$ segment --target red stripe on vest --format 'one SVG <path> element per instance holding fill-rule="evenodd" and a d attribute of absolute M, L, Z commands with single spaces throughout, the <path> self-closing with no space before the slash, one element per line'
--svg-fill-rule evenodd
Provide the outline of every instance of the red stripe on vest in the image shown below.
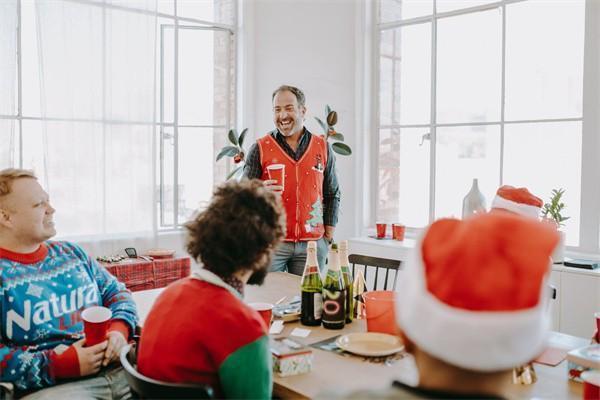
<path fill-rule="evenodd" d="M 260 159 L 262 170 L 261 180 L 269 179 L 267 167 L 272 164 L 285 164 L 284 190 L 282 194 L 282 198 L 286 213 L 287 231 L 285 241 L 304 241 L 322 238 L 324 232 L 323 217 L 323 187 L 324 173 L 327 162 L 327 144 L 322 137 L 311 135 L 310 142 L 306 151 L 298 161 L 293 160 L 280 146 L 272 135 L 268 134 L 257 141 L 260 152 Z"/>

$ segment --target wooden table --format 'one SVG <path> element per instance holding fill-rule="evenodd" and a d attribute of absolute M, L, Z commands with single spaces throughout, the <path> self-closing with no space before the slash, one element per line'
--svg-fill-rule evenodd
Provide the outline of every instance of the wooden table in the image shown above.
<path fill-rule="evenodd" d="M 368 362 L 362 357 L 346 357 L 330 352 L 317 349 L 313 349 L 314 356 L 312 373 L 282 378 L 274 375 L 274 396 L 285 398 L 313 398 L 324 390 L 341 387 L 345 390 L 366 389 L 382 389 L 388 387 L 394 379 L 399 379 L 409 384 L 415 384 L 419 377 L 412 357 L 408 356 L 389 365 Z M 538 380 L 536 384 L 525 386 L 513 386 L 514 397 L 523 398 L 537 397 L 541 398 L 582 399 L 582 385 L 567 379 L 567 363 L 564 361 L 556 367 L 535 364 Z M 262 287 L 247 286 L 245 299 L 249 302 L 257 301 L 274 303 L 283 296 L 291 297 L 299 293 L 300 280 L 298 276 L 285 273 L 270 273 Z M 365 321 L 359 320 L 347 325 L 342 331 L 328 330 L 321 327 L 310 327 L 312 332 L 308 338 L 299 340 L 307 344 L 311 344 L 344 333 L 367 331 Z M 139 310 L 141 325 L 154 301 L 162 289 L 157 289 L 132 293 Z M 558 333 L 553 333 L 550 338 L 550 345 L 567 349 L 585 346 L 588 342 L 584 339 Z M 299 322 L 285 324 L 282 336 L 288 335 L 293 328 L 301 326 Z"/>

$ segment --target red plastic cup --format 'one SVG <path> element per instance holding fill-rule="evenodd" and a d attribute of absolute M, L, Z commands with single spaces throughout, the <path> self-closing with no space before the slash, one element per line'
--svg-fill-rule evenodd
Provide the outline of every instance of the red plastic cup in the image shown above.
<path fill-rule="evenodd" d="M 392 233 L 393 239 L 400 241 L 404 241 L 405 231 L 406 227 L 404 225 L 400 224 L 392 224 Z"/>
<path fill-rule="evenodd" d="M 363 298 L 365 302 L 367 329 L 368 332 L 377 332 L 397 335 L 399 331 L 396 323 L 394 307 L 395 301 L 395 292 L 391 291 L 371 291 L 363 293 Z"/>
<path fill-rule="evenodd" d="M 583 391 L 583 400 L 600 400 L 600 371 L 589 370 L 584 372 L 580 376 L 584 384 Z"/>
<path fill-rule="evenodd" d="M 285 165 L 283 164 L 272 164 L 267 166 L 267 171 L 270 179 L 273 180 L 277 181 L 276 185 L 284 187 L 285 175 Z"/>
<path fill-rule="evenodd" d="M 85 345 L 89 347 L 102 342 L 106 340 L 106 336 L 112 315 L 111 310 L 105 307 L 99 306 L 94 306 L 85 309 L 81 314 L 82 319 L 84 323 Z"/>
<path fill-rule="evenodd" d="M 386 234 L 386 232 L 387 224 L 383 223 L 376 223 L 377 237 L 378 238 L 385 238 Z"/>
<path fill-rule="evenodd" d="M 263 319 L 266 325 L 268 331 L 272 320 L 272 314 L 273 304 L 269 303 L 249 303 L 248 305 L 252 308 L 258 312 Z"/>

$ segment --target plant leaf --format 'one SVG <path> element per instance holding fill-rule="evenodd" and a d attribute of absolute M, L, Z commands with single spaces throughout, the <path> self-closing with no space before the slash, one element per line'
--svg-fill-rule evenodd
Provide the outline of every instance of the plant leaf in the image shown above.
<path fill-rule="evenodd" d="M 228 138 L 229 140 L 232 144 L 237 146 L 238 145 L 237 132 L 236 133 L 235 129 L 230 129 L 228 133 Z"/>
<path fill-rule="evenodd" d="M 334 126 L 337 122 L 338 118 L 337 116 L 337 112 L 333 111 L 330 111 L 327 116 L 327 124 L 330 126 Z"/>
<path fill-rule="evenodd" d="M 326 105 L 326 115 L 329 115 L 332 110 L 330 106 L 328 105 Z"/>
<path fill-rule="evenodd" d="M 233 146 L 225 146 L 220 152 L 215 160 L 218 161 L 223 157 L 226 156 L 232 157 L 238 154 L 239 150 L 237 147 Z"/>
<path fill-rule="evenodd" d="M 352 154 L 351 148 L 347 145 L 343 143 L 339 142 L 337 142 L 332 144 L 332 149 L 338 154 L 347 156 Z"/>
<path fill-rule="evenodd" d="M 237 167 L 227 175 L 226 179 L 228 180 L 230 179 L 240 171 L 243 167 L 244 166 L 239 166 Z"/>
<path fill-rule="evenodd" d="M 324 134 L 325 133 L 328 131 L 328 127 L 327 126 L 320 118 L 316 117 L 314 117 L 315 119 L 319 124 L 323 130 Z"/>
<path fill-rule="evenodd" d="M 242 149 L 243 144 L 245 136 L 248 130 L 248 128 L 245 128 L 241 133 L 238 140 L 239 147 Z"/>
<path fill-rule="evenodd" d="M 330 136 L 333 140 L 337 140 L 343 142 L 345 139 L 342 133 L 336 132 L 336 133 Z"/>

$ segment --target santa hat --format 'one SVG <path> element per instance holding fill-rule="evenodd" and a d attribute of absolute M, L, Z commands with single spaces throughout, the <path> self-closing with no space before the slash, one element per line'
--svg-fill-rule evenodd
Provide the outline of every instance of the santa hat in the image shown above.
<path fill-rule="evenodd" d="M 530 361 L 542 351 L 549 323 L 547 304 L 549 293 L 545 280 L 550 270 L 550 256 L 559 239 L 556 231 L 545 224 L 506 213 L 489 213 L 475 216 L 467 220 L 443 219 L 432 224 L 418 243 L 404 273 L 400 274 L 396 306 L 397 322 L 407 337 L 428 354 L 455 366 L 475 371 L 494 371 L 505 370 Z"/>
<path fill-rule="evenodd" d="M 499 188 L 495 197 L 492 202 L 491 209 L 502 209 L 516 213 L 520 215 L 535 218 L 539 218 L 539 214 L 543 205 L 543 201 L 529 192 L 526 188 L 516 188 L 508 185 L 504 185 Z"/>

